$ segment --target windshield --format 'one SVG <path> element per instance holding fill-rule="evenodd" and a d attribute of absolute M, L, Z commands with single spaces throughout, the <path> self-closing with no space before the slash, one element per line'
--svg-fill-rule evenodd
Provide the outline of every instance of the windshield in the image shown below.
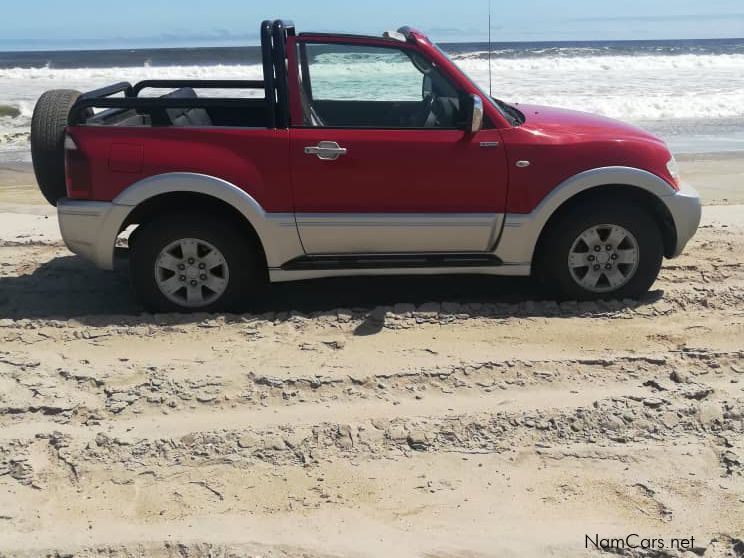
<path fill-rule="evenodd" d="M 467 77 L 476 89 L 480 92 L 482 97 L 490 103 L 503 117 L 506 120 L 515 126 L 521 124 L 520 118 L 518 118 L 509 111 L 506 104 L 491 97 L 492 96 L 488 93 L 463 70 L 445 51 L 441 49 L 438 45 L 434 44 L 435 48 L 454 65 L 455 65 L 462 74 Z"/>

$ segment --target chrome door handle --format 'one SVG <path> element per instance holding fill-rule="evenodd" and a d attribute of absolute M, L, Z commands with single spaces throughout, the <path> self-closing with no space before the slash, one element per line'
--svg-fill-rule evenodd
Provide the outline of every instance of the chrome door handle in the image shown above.
<path fill-rule="evenodd" d="M 304 149 L 305 154 L 312 155 L 316 155 L 318 159 L 331 161 L 336 160 L 340 157 L 347 154 L 348 150 L 339 146 L 339 144 L 333 141 L 322 141 L 316 146 L 309 146 Z"/>

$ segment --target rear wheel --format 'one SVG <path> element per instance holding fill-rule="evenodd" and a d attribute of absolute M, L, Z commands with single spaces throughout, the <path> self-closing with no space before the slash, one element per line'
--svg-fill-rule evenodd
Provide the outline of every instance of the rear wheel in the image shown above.
<path fill-rule="evenodd" d="M 134 289 L 148 310 L 156 312 L 194 312 L 239 311 L 267 286 L 266 267 L 255 242 L 228 223 L 195 214 L 187 214 L 157 219 L 137 229 L 137 239 L 130 248 L 130 274 Z"/>
<path fill-rule="evenodd" d="M 657 279 L 663 258 L 663 240 L 658 226 L 654 220 L 645 210 L 627 203 L 603 203 L 592 201 L 573 207 L 565 213 L 545 231 L 536 263 L 539 277 L 546 288 L 553 294 L 563 299 L 584 300 L 637 298 L 646 293 Z"/>

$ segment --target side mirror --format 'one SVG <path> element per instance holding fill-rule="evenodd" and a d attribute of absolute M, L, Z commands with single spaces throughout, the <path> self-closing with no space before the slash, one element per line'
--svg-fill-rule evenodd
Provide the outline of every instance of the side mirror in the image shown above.
<path fill-rule="evenodd" d="M 465 131 L 471 134 L 475 134 L 483 128 L 484 110 L 483 102 L 480 96 L 474 94 L 468 97 L 466 116 Z"/>

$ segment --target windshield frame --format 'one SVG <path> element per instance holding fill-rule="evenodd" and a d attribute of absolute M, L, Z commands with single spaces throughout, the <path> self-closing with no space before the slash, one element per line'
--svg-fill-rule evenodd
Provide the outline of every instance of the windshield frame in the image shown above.
<path fill-rule="evenodd" d="M 499 114 L 504 120 L 514 126 L 518 125 L 514 121 L 514 117 L 505 111 L 491 95 L 484 91 L 482 87 L 466 72 L 436 43 L 431 43 L 433 47 L 455 67 L 461 74 L 481 95 Z"/>

